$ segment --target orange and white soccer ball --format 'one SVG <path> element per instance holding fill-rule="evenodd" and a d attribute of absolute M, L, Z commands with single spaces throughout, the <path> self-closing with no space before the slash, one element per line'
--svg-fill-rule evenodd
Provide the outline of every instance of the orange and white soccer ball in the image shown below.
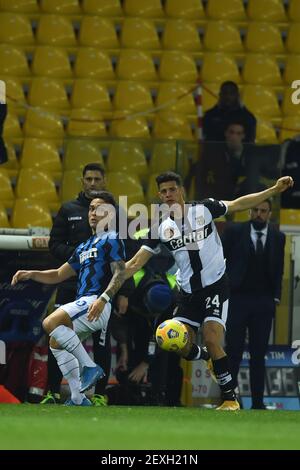
<path fill-rule="evenodd" d="M 183 323 L 178 320 L 174 319 L 169 319 L 160 324 L 157 328 L 156 333 L 156 340 L 159 347 L 164 350 L 174 352 L 179 351 L 184 348 L 187 343 L 188 339 L 188 331 L 186 327 Z"/>

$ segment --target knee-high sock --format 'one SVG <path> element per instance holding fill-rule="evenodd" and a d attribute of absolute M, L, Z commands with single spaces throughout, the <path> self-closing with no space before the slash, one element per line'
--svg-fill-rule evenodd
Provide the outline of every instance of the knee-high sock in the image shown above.
<path fill-rule="evenodd" d="M 185 357 L 186 360 L 191 361 L 202 359 L 206 361 L 208 361 L 210 357 L 208 351 L 207 353 L 207 349 L 193 343 L 192 346 L 192 347 L 188 355 L 188 356 Z"/>
<path fill-rule="evenodd" d="M 213 366 L 217 381 L 221 389 L 222 396 L 224 400 L 235 400 L 236 398 L 234 390 L 234 385 L 229 367 L 228 358 L 225 354 L 225 356 L 219 359 L 213 361 Z"/>
<path fill-rule="evenodd" d="M 58 394 L 60 393 L 60 389 L 62 377 L 62 375 L 57 363 L 56 359 L 53 354 L 49 345 L 48 356 L 48 390 L 49 390 L 54 394 Z"/>
<path fill-rule="evenodd" d="M 63 375 L 68 382 L 70 388 L 71 394 L 71 399 L 75 404 L 80 405 L 82 401 L 85 396 L 83 393 L 80 393 L 81 384 L 79 370 L 79 365 L 78 361 L 72 354 L 65 350 L 61 350 L 50 348 L 52 353 L 55 358 L 60 369 Z"/>
<path fill-rule="evenodd" d="M 90 357 L 84 348 L 79 338 L 75 332 L 70 328 L 63 325 L 60 325 L 53 330 L 50 334 L 60 346 L 63 350 L 64 349 L 75 356 L 79 363 L 80 368 L 83 368 L 84 366 L 91 367 L 96 367 L 96 364 L 92 361 Z"/>

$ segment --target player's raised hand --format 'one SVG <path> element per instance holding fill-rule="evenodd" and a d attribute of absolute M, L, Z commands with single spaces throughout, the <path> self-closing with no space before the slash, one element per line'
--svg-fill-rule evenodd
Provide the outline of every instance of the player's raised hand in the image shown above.
<path fill-rule="evenodd" d="M 31 271 L 20 270 L 16 272 L 12 279 L 11 284 L 12 285 L 16 285 L 18 282 L 30 280 L 31 278 L 32 271 Z"/>
<path fill-rule="evenodd" d="M 88 320 L 91 321 L 98 320 L 106 304 L 107 303 L 100 298 L 98 298 L 89 306 L 88 311 Z"/>
<path fill-rule="evenodd" d="M 278 179 L 275 185 L 275 188 L 278 194 L 279 193 L 283 192 L 286 190 L 292 187 L 294 184 L 293 178 L 289 176 L 285 176 Z"/>

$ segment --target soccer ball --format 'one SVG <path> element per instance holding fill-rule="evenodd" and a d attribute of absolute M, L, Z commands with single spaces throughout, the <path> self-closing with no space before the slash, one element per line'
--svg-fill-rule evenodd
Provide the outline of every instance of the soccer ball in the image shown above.
<path fill-rule="evenodd" d="M 179 351 L 184 348 L 187 343 L 188 339 L 188 331 L 185 325 L 179 321 L 175 319 L 170 319 L 165 321 L 159 325 L 156 331 L 156 340 L 159 347 L 164 350 L 174 352 Z"/>

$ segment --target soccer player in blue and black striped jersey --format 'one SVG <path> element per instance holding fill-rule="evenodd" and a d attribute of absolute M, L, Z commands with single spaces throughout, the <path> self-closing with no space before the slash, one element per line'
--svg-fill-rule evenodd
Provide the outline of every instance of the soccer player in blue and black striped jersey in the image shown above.
<path fill-rule="evenodd" d="M 92 361 L 81 343 L 85 339 L 96 331 L 106 329 L 111 311 L 111 299 L 117 292 L 124 281 L 125 271 L 125 253 L 124 246 L 113 227 L 116 215 L 115 211 L 116 205 L 112 195 L 105 191 L 101 191 L 96 198 L 91 201 L 89 208 L 89 221 L 93 234 L 87 241 L 79 245 L 69 260 L 58 269 L 42 271 L 17 271 L 12 280 L 12 285 L 29 279 L 46 284 L 56 284 L 62 282 L 78 273 L 78 280 L 76 300 L 61 306 L 43 321 L 43 327 L 50 336 L 50 348 L 57 361 L 62 373 L 69 383 L 72 398 L 65 404 L 72 405 L 90 406 L 91 402 L 86 398 L 83 392 L 104 376 L 103 370 Z M 90 314 L 90 306 L 98 297 L 102 308 L 101 315 L 96 317 Z"/>

